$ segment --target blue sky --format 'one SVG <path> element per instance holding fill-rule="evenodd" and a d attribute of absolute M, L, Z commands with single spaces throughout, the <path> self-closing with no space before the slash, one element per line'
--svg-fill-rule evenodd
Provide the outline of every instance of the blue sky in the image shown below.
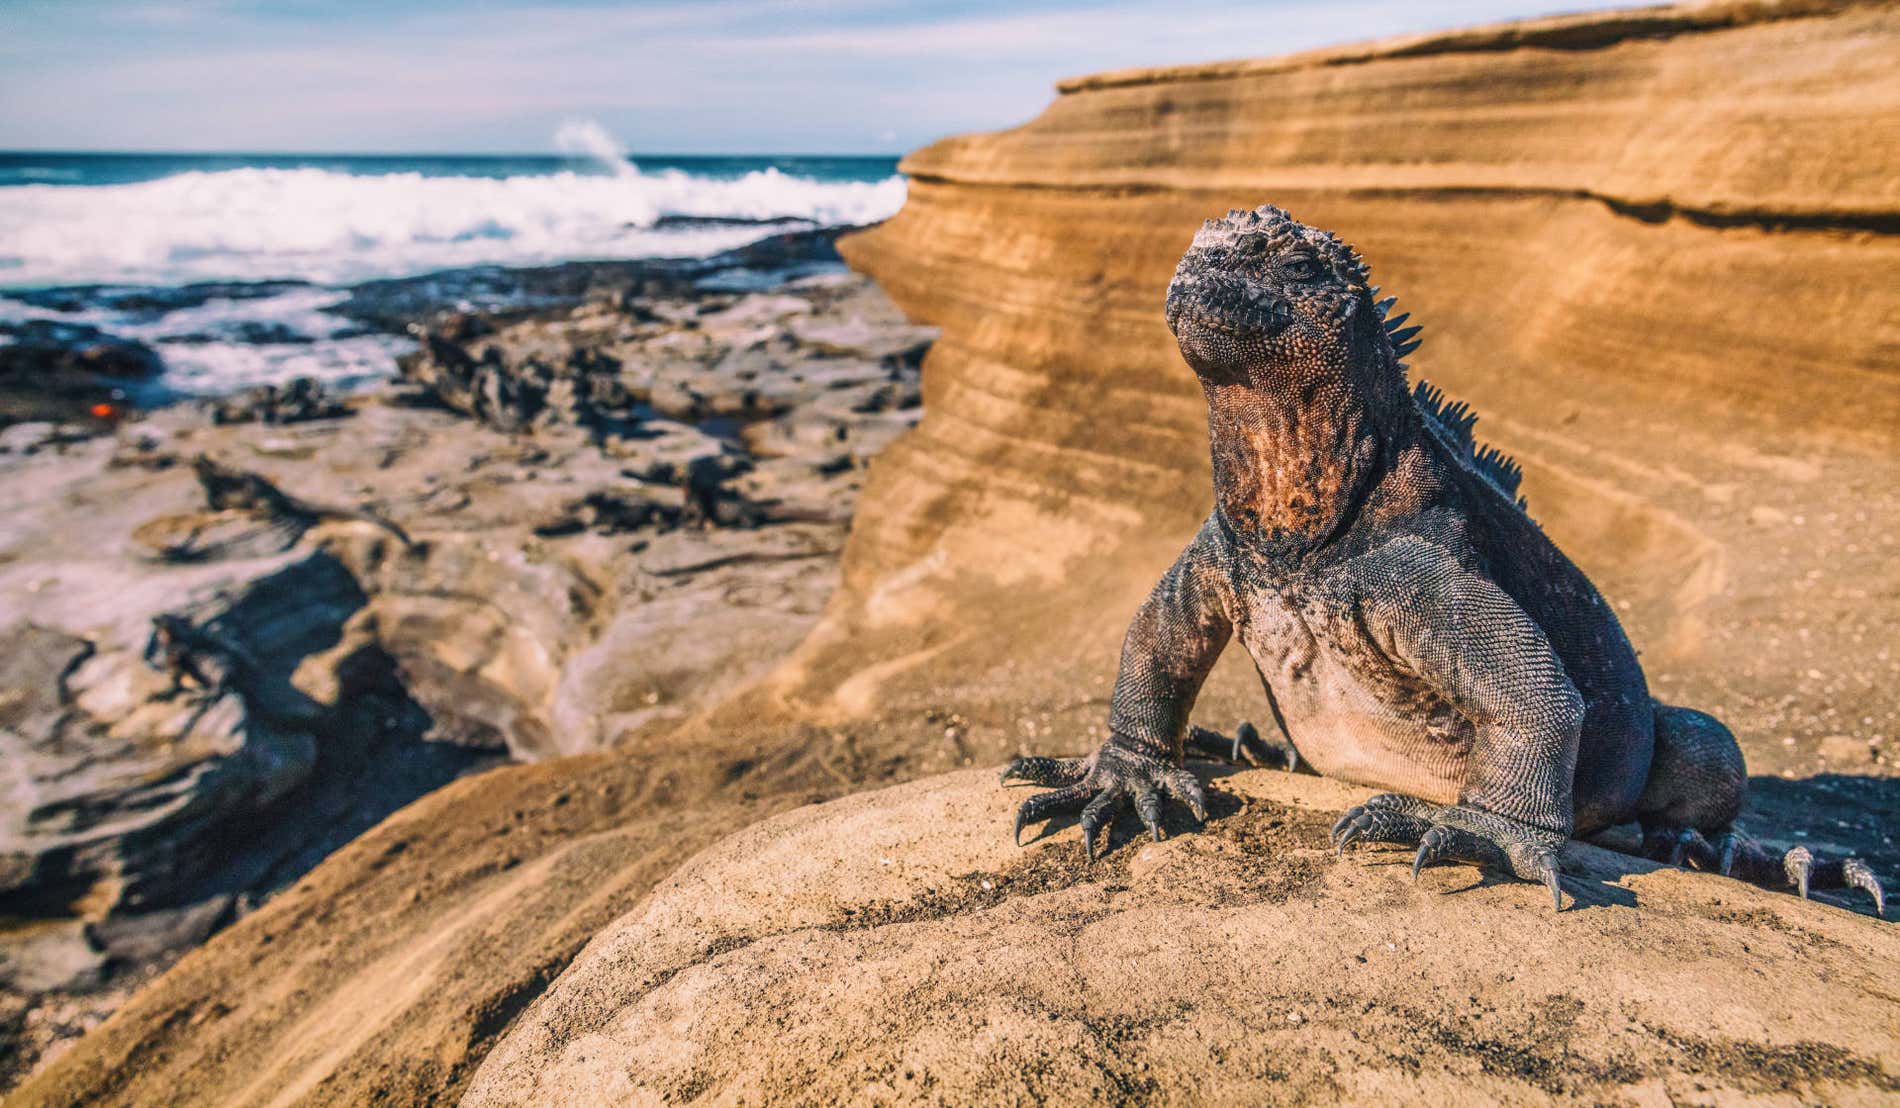
<path fill-rule="evenodd" d="M 633 150 L 660 153 L 898 153 L 949 133 L 1009 126 L 1037 114 L 1058 78 L 1108 68 L 1273 54 L 1320 45 L 1491 20 L 1615 5 L 1591 0 L 1263 0 L 1201 4 L 1139 4 L 1038 0 L 1004 3 L 724 0 L 533 4 L 515 0 L 0 0 L 0 148 L 241 151 L 550 152 L 555 128 L 570 118 L 596 120 Z"/>

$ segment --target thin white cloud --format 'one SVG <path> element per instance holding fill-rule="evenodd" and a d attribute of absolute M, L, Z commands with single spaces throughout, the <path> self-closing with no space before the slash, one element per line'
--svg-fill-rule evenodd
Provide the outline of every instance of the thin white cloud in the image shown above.
<path fill-rule="evenodd" d="M 11 25 L 0 56 L 0 146 L 270 149 L 545 149 L 558 122 L 576 114 L 598 117 L 637 150 L 901 150 L 948 132 L 1008 126 L 1036 114 L 1059 78 L 1106 68 L 1269 54 L 1358 39 L 1576 7 L 1576 0 L 1316 0 L 1164 6 L 1117 3 L 946 14 L 865 0 L 815 5 L 769 0 L 617 6 L 494 6 L 350 14 L 288 18 L 265 2 L 52 4 L 28 0 L 0 18 Z"/>

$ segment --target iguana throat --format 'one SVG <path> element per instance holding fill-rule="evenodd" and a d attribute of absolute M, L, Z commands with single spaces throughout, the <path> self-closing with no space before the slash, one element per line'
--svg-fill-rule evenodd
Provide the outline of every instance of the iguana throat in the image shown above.
<path fill-rule="evenodd" d="M 1341 531 L 1383 471 L 1381 442 L 1371 415 L 1360 402 L 1308 409 L 1247 385 L 1205 385 L 1216 506 L 1229 527 L 1253 541 L 1279 548 L 1317 546 Z"/>
<path fill-rule="evenodd" d="M 1300 224 L 1278 208 L 1265 206 L 1206 222 L 1179 264 L 1168 292 L 1166 316 L 1184 357 L 1203 385 L 1208 407 L 1215 490 L 1221 517 L 1254 548 L 1284 552 L 1322 544 L 1341 532 L 1401 451 L 1417 441 L 1421 431 L 1380 305 L 1367 284 L 1368 270 L 1362 259 L 1334 235 Z"/>

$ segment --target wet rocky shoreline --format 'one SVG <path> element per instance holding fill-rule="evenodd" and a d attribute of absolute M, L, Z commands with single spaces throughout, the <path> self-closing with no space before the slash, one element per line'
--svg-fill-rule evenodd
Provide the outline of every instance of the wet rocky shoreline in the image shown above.
<path fill-rule="evenodd" d="M 0 1023 L 9 1087 L 57 1044 L 95 1025 L 135 986 L 409 800 L 499 762 L 574 754 L 661 732 L 761 675 L 805 634 L 837 582 L 837 555 L 868 460 L 919 417 L 918 364 L 934 333 L 909 324 L 870 283 L 837 263 L 830 230 L 781 235 L 714 259 L 473 270 L 357 286 L 334 311 L 367 329 L 411 337 L 398 380 L 343 397 L 304 382 L 135 414 L 87 415 L 111 379 L 74 354 L 63 364 L 62 419 L 18 420 L 0 430 L 0 477 L 17 501 L 0 528 L 0 761 L 8 778 L 0 825 Z"/>

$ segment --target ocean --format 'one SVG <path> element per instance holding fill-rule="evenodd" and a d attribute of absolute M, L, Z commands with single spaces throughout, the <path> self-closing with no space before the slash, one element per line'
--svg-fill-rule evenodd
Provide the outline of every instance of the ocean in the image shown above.
<path fill-rule="evenodd" d="M 907 185 L 891 157 L 623 155 L 599 130 L 583 126 L 556 137 L 568 156 L 207 155 L 0 152 L 0 324 L 42 317 L 84 323 L 152 345 L 165 363 L 164 392 L 174 395 L 212 395 L 308 375 L 345 389 L 391 375 L 407 339 L 363 332 L 326 312 L 357 282 L 475 266 L 524 266 L 567 261 L 710 255 L 790 227 L 870 223 L 896 212 Z M 127 294 L 206 282 L 243 283 L 232 295 L 190 299 L 174 310 L 156 310 L 157 297 Z M 73 290 L 58 298 L 27 293 L 51 288 Z"/>

